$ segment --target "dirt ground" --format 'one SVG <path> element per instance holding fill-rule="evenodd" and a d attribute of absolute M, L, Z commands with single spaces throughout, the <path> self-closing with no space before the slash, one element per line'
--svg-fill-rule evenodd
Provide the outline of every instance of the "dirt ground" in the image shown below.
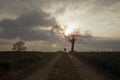
<path fill-rule="evenodd" d="M 47 63 L 43 68 L 41 68 L 30 76 L 31 77 L 29 77 L 25 80 L 62 80 L 60 79 L 65 80 L 76 80 L 74 79 L 81 80 L 110 80 L 106 75 L 102 74 L 101 74 L 92 68 L 81 61 L 79 60 L 75 57 L 70 54 L 66 54 L 64 53 L 62 54 L 61 54 L 56 57 L 52 60 Z M 58 68 L 56 69 L 60 72 L 57 72 L 57 75 L 52 73 L 55 73 L 56 67 L 55 69 L 56 65 Z M 64 59 L 60 56 L 63 56 L 66 55 L 68 56 L 64 57 Z M 77 78 L 73 78 L 76 77 L 80 77 L 79 79 Z M 65 58 L 69 58 L 70 59 L 65 59 Z M 73 65 L 72 66 L 72 67 L 69 66 Z M 61 77 L 63 78 L 60 78 Z"/>
<path fill-rule="evenodd" d="M 29 77 L 25 80 L 47 80 L 47 79 L 49 72 L 51 72 L 52 69 L 55 64 L 59 59 L 61 55 L 60 53 L 58 56 L 57 56 L 52 60 L 45 65 L 44 64 L 43 68 L 41 68 L 34 73 Z"/>
<path fill-rule="evenodd" d="M 68 56 L 70 57 L 73 63 L 77 69 L 77 73 L 78 71 L 79 75 L 81 75 L 81 77 L 85 80 L 112 80 L 110 79 L 104 74 L 98 72 L 100 71 L 98 71 L 91 66 L 90 66 L 87 64 L 86 64 L 79 60 L 75 57 L 70 54 Z"/>

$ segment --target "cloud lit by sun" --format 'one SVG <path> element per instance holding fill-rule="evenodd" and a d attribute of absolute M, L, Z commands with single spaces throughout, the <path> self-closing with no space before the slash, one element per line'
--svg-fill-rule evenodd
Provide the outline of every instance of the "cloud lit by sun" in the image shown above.
<path fill-rule="evenodd" d="M 65 36 L 65 37 L 69 37 L 75 35 L 73 36 L 77 36 L 84 35 L 82 33 L 82 29 L 80 27 L 73 24 L 68 24 L 66 25 L 62 24 L 59 24 L 55 25 L 52 29 L 52 31 L 56 33 L 56 35 Z"/>
<path fill-rule="evenodd" d="M 64 35 L 66 36 L 75 35 L 79 35 L 80 34 L 80 30 L 78 26 L 77 28 L 77 26 L 72 24 L 69 24 L 65 26 L 63 30 L 64 30 Z"/>

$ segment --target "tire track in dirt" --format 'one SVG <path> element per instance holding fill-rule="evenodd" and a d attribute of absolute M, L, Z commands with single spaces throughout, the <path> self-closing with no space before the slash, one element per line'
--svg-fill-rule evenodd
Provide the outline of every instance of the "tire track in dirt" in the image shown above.
<path fill-rule="evenodd" d="M 107 77 L 106 76 L 106 75 L 101 74 L 95 70 L 90 66 L 86 64 L 79 60 L 75 57 L 70 54 L 68 56 L 70 57 L 72 62 L 77 69 L 77 71 L 83 79 L 84 80 L 112 80 Z"/>
<path fill-rule="evenodd" d="M 63 53 L 58 53 L 58 56 L 57 56 L 45 65 L 41 68 L 35 72 L 29 77 L 26 79 L 24 80 L 47 80 L 47 79 L 49 72 L 51 72 L 53 67 L 55 64 L 59 59 L 62 54 Z"/>

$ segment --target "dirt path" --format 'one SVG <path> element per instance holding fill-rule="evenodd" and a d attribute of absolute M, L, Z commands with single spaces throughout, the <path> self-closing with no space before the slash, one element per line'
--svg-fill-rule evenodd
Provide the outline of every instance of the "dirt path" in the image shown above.
<path fill-rule="evenodd" d="M 47 80 L 47 79 L 49 72 L 51 72 L 52 69 L 55 64 L 59 59 L 61 55 L 60 53 L 59 55 L 45 65 L 37 71 L 31 75 L 31 76 L 26 79 L 27 80 Z"/>
<path fill-rule="evenodd" d="M 106 76 L 106 75 L 101 74 L 95 70 L 93 70 L 93 68 L 87 65 L 81 61 L 79 60 L 75 57 L 70 54 L 68 55 L 71 59 L 71 60 L 77 69 L 79 71 L 77 71 L 84 80 L 112 80 L 107 77 Z"/>
<path fill-rule="evenodd" d="M 44 64 L 43 68 L 40 69 L 34 73 L 29 77 L 25 80 L 112 80 L 110 79 L 107 77 L 106 76 L 106 75 L 101 74 L 97 71 L 93 69 L 93 68 L 79 60 L 75 57 L 70 54 L 63 54 L 59 55 L 45 65 Z"/>
<path fill-rule="evenodd" d="M 77 72 L 77 71 L 71 60 L 68 56 L 67 54 L 63 54 L 57 62 L 53 68 L 53 69 L 50 73 L 48 77 L 48 80 L 83 80 Z"/>

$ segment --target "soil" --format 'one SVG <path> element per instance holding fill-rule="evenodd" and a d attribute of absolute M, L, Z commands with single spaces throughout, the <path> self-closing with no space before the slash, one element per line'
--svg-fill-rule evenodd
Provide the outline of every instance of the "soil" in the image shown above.
<path fill-rule="evenodd" d="M 112 80 L 110 79 L 104 74 L 98 73 L 100 72 L 93 69 L 95 68 L 91 68 L 93 67 L 86 64 L 70 54 L 63 53 L 59 55 L 45 65 L 37 71 L 31 75 L 31 76 L 26 79 L 27 80 Z M 64 55 L 67 57 L 62 57 Z M 68 58 L 70 59 L 65 59 Z"/>
<path fill-rule="evenodd" d="M 70 57 L 73 63 L 77 69 L 77 73 L 78 71 L 79 75 L 81 75 L 81 77 L 85 80 L 110 80 L 112 79 L 108 78 L 106 74 L 102 73 L 99 72 L 101 71 L 96 70 L 93 66 L 89 66 L 91 65 L 85 63 L 82 61 L 81 61 L 75 57 L 70 54 L 68 56 Z"/>
<path fill-rule="evenodd" d="M 49 72 L 51 72 L 52 69 L 55 64 L 59 59 L 61 55 L 60 53 L 58 56 L 57 56 L 52 60 L 45 65 L 34 73 L 29 77 L 25 80 L 47 80 L 47 79 Z"/>

